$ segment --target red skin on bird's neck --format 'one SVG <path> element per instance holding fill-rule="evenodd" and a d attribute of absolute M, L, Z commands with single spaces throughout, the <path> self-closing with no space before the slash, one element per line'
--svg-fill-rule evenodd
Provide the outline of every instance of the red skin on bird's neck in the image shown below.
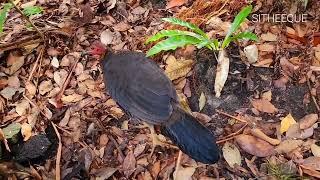
<path fill-rule="evenodd" d="M 94 42 L 91 47 L 90 49 L 90 53 L 94 56 L 99 57 L 97 58 L 102 58 L 106 53 L 107 49 L 105 45 L 100 42 Z"/>

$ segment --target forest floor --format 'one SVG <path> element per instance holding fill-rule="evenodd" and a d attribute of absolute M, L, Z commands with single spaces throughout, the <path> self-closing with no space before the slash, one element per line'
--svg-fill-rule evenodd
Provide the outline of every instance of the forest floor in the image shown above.
<path fill-rule="evenodd" d="M 152 58 L 167 74 L 169 68 L 175 76 L 170 76 L 184 105 L 190 108 L 194 115 L 214 133 L 221 148 L 221 159 L 214 165 L 201 164 L 182 154 L 181 166 L 176 167 L 179 150 L 168 147 L 157 147 L 154 154 L 149 158 L 152 143 L 149 129 L 142 126 L 138 121 L 130 120 L 105 91 L 99 59 L 85 53 L 95 41 L 100 41 L 116 51 L 129 50 L 145 52 L 153 46 L 144 44 L 147 38 L 164 29 L 172 29 L 176 28 L 162 22 L 160 18 L 173 16 L 197 25 L 211 37 L 223 39 L 236 15 L 248 2 L 241 0 L 236 1 L 176 0 L 167 1 L 161 0 L 107 0 L 35 0 L 31 1 L 17 0 L 16 5 L 7 11 L 7 15 L 0 38 L 0 137 L 1 141 L 0 162 L 0 178 L 17 179 L 135 179 L 143 180 L 158 179 L 198 179 L 202 180 L 217 179 L 320 179 L 320 128 L 318 124 L 320 109 L 320 0 L 254 0 L 252 13 L 242 25 L 240 29 L 253 31 L 259 38 L 258 42 L 247 41 L 232 43 L 227 49 L 230 59 L 229 75 L 220 98 L 216 98 L 214 91 L 214 82 L 217 63 L 213 52 L 206 49 L 197 49 L 192 46 L 161 53 Z M 264 15 L 288 14 L 305 15 L 305 20 L 275 22 L 261 19 L 257 21 L 254 15 Z M 37 6 L 42 8 L 42 12 L 29 17 L 35 28 L 16 9 L 24 9 L 29 6 Z M 248 62 L 245 49 L 251 44 L 259 51 L 255 62 Z M 2 18 L 6 4 L 3 2 L 1 6 Z M 168 141 L 156 128 L 162 141 Z"/>

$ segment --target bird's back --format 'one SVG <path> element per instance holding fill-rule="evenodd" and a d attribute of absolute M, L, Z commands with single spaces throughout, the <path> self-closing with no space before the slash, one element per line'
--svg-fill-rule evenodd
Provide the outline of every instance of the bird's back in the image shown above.
<path fill-rule="evenodd" d="M 104 75 L 104 80 L 109 93 L 113 99 L 117 101 L 120 106 L 127 112 L 131 114 L 132 116 L 153 124 L 158 124 L 165 123 L 172 113 L 172 107 L 171 102 L 177 102 L 177 95 L 174 87 L 172 83 L 164 73 L 164 71 L 155 63 L 151 60 L 145 57 L 145 55 L 141 53 L 128 51 L 129 52 L 122 52 L 115 54 L 108 54 L 102 62 Z"/>

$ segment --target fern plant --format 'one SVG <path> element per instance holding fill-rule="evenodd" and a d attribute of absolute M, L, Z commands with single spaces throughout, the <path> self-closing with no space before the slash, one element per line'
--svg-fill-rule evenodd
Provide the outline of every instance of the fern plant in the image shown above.
<path fill-rule="evenodd" d="M 195 25 L 191 23 L 181 20 L 177 18 L 163 18 L 162 20 L 170 23 L 175 25 L 179 25 L 185 27 L 189 29 L 189 31 L 173 30 L 163 30 L 157 33 L 153 36 L 147 39 L 146 44 L 160 40 L 166 38 L 155 45 L 147 52 L 147 56 L 151 56 L 156 54 L 162 51 L 174 50 L 179 47 L 183 47 L 187 45 L 195 45 L 199 49 L 205 47 L 211 50 L 220 50 L 226 48 L 231 42 L 241 40 L 258 40 L 257 36 L 251 32 L 241 32 L 237 33 L 238 30 L 241 24 L 252 11 L 252 6 L 250 5 L 245 7 L 238 13 L 233 22 L 227 34 L 223 40 L 219 42 L 217 39 L 210 39 L 205 32 Z"/>

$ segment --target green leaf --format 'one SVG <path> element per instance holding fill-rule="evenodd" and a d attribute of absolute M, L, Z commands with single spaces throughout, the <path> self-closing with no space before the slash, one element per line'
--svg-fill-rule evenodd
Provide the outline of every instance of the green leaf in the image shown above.
<path fill-rule="evenodd" d="M 41 7 L 37 6 L 27 6 L 29 7 L 25 7 L 23 10 L 23 12 L 27 17 L 28 15 L 28 17 L 33 15 L 40 14 L 44 11 L 43 10 Z"/>
<path fill-rule="evenodd" d="M 174 50 L 179 47 L 182 47 L 186 45 L 195 44 L 199 44 L 201 41 L 198 39 L 194 37 L 190 36 L 172 36 L 174 37 L 169 37 L 168 39 L 161 41 L 151 48 L 147 53 L 147 57 L 154 55 L 162 51 Z"/>
<path fill-rule="evenodd" d="M 148 43 L 156 41 L 163 38 L 164 37 L 168 37 L 179 36 L 183 35 L 190 36 L 194 37 L 200 40 L 204 40 L 205 38 L 195 33 L 186 31 L 174 30 L 163 30 L 159 32 L 146 40 L 146 44 L 148 44 Z"/>
<path fill-rule="evenodd" d="M 258 41 L 258 39 L 257 35 L 251 32 L 247 31 L 245 32 L 238 33 L 238 34 L 234 36 L 235 41 L 236 40 L 242 39 L 249 40 Z"/>
<path fill-rule="evenodd" d="M 205 32 L 203 31 L 197 26 L 191 23 L 187 22 L 184 21 L 177 18 L 162 18 L 163 21 L 168 22 L 173 24 L 178 25 L 189 28 L 190 29 L 206 38 L 208 38 Z"/>
<path fill-rule="evenodd" d="M 14 123 L 7 126 L 7 127 L 2 129 L 2 130 L 4 134 L 6 139 L 10 139 L 14 136 L 20 132 L 21 126 L 19 123 Z"/>
<path fill-rule="evenodd" d="M 244 7 L 237 15 L 234 20 L 222 44 L 222 48 L 225 48 L 227 44 L 227 42 L 230 36 L 236 31 L 237 31 L 241 24 L 251 12 L 252 10 L 252 5 L 251 5 Z M 230 42 L 229 40 L 229 42 L 228 45 Z"/>
<path fill-rule="evenodd" d="M 5 22 L 7 18 L 7 15 L 10 10 L 12 7 L 11 3 L 5 3 L 3 7 L 0 11 L 0 32 L 3 32 L 3 27 Z"/>

